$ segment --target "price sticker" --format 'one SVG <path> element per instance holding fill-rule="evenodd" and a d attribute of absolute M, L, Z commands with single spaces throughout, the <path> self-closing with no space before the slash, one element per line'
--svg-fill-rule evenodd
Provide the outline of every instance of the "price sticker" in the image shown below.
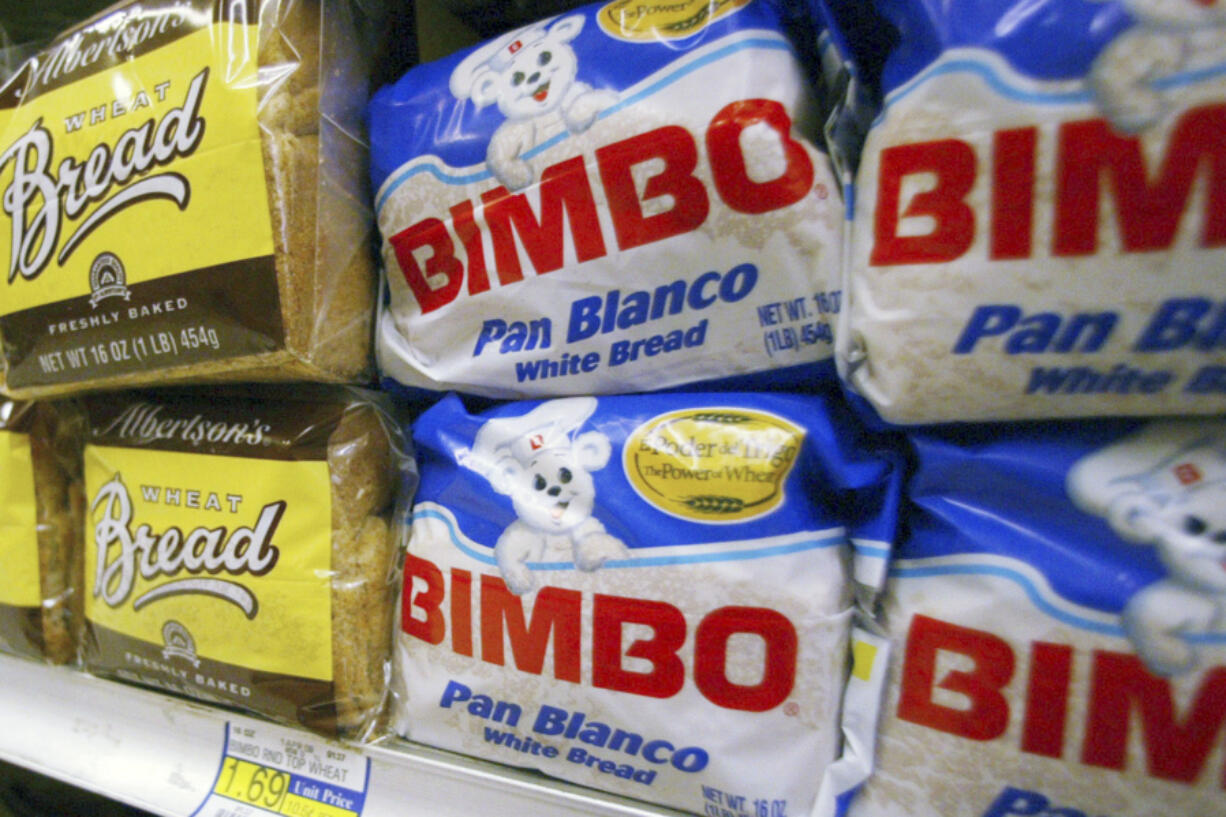
<path fill-rule="evenodd" d="M 360 817 L 363 810 L 369 779 L 370 760 L 354 749 L 305 737 L 300 733 L 268 725 L 245 725 L 227 724 L 224 748 L 217 775 L 209 794 L 192 817 Z"/>

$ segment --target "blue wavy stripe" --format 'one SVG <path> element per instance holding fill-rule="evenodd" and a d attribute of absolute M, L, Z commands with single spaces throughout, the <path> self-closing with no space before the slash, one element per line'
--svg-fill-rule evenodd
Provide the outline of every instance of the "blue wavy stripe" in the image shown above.
<path fill-rule="evenodd" d="M 856 554 L 861 555 L 879 558 L 888 558 L 890 555 L 890 550 L 885 547 L 880 547 L 857 544 L 853 542 L 853 547 Z"/>
<path fill-rule="evenodd" d="M 1062 106 L 1091 103 L 1094 95 L 1087 89 L 1063 92 L 1032 91 L 1015 86 L 1007 79 L 999 75 L 994 67 L 974 59 L 961 59 L 942 63 L 928 70 L 904 89 L 886 100 L 874 124 L 880 123 L 891 107 L 918 89 L 928 81 L 947 74 L 967 73 L 979 76 L 997 95 L 1011 100 L 1033 105 L 1046 106 Z M 1197 84 L 1226 75 L 1226 63 L 1202 69 L 1177 73 L 1154 81 L 1150 84 L 1156 89 L 1165 90 Z"/>
<path fill-rule="evenodd" d="M 825 538 L 808 540 L 785 545 L 768 546 L 756 550 L 715 553 L 697 553 L 689 555 L 635 557 L 605 562 L 604 568 L 617 567 L 648 567 L 749 560 L 846 545 L 846 539 L 841 535 L 833 535 Z M 496 560 L 491 554 L 478 551 L 462 541 L 451 519 L 436 510 L 424 510 L 413 513 L 413 520 L 432 518 L 443 522 L 447 527 L 450 540 L 455 547 L 471 558 L 485 564 L 497 566 Z M 527 567 L 533 570 L 550 571 L 575 570 L 574 562 L 526 562 Z"/>
<path fill-rule="evenodd" d="M 597 119 L 603 119 L 644 100 L 697 70 L 749 48 L 791 51 L 790 45 L 785 41 L 772 38 L 754 38 L 732 44 L 685 65 L 638 92 L 616 103 L 598 114 Z M 492 178 L 492 174 L 486 169 L 465 175 L 449 174 L 434 164 L 419 164 L 393 176 L 389 186 L 376 200 L 376 213 L 380 212 L 391 194 L 400 186 L 412 177 L 421 173 L 428 173 L 444 184 L 459 186 L 474 184 Z M 563 131 L 523 153 L 522 158 L 529 160 L 571 136 L 568 132 Z"/>
<path fill-rule="evenodd" d="M 1028 598 L 1040 611 L 1065 624 L 1081 630 L 1127 639 L 1122 627 L 1091 620 L 1059 608 L 1045 599 L 1040 589 L 1025 574 L 1012 569 L 995 565 L 945 565 L 924 567 L 892 567 L 889 575 L 898 578 L 921 578 L 951 575 L 988 575 L 1012 581 L 1024 590 Z M 1194 634 L 1181 634 L 1181 638 L 1190 643 L 1207 644 L 1226 644 L 1226 633 L 1198 633 Z"/>

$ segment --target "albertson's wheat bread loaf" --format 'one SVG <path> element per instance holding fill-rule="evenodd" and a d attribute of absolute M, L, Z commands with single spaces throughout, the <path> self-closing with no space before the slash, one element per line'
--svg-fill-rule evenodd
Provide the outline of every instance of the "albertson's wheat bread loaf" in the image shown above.
<path fill-rule="evenodd" d="M 83 425 L 80 413 L 70 404 L 16 402 L 0 399 L 0 651 L 43 658 L 58 664 L 74 660 L 81 613 L 80 576 L 83 505 L 81 454 Z"/>
<path fill-rule="evenodd" d="M 1222 814 L 1226 758 L 1226 479 L 1226 422 L 1207 418 L 1004 427 L 970 427 L 915 436 L 918 465 L 909 487 L 908 535 L 899 547 L 886 589 L 884 620 L 894 657 L 872 777 L 850 809 L 850 817 L 1019 817 L 1023 815 L 1139 817 Z"/>
<path fill-rule="evenodd" d="M 1226 278 L 1221 274 L 1226 262 L 1226 6 L 1189 0 L 1074 0 L 1064 3 L 879 0 L 874 4 L 900 31 L 883 69 L 884 108 L 868 134 L 858 174 L 850 254 L 837 342 L 841 375 L 887 419 L 899 423 L 1102 415 L 1215 414 L 1226 410 Z"/>
<path fill-rule="evenodd" d="M 774 0 L 742 0 L 714 5 L 705 0 L 648 6 L 617 0 L 532 24 L 437 62 L 421 65 L 375 95 L 370 106 L 373 183 L 388 291 L 377 334 L 377 356 L 383 377 L 419 389 L 455 389 L 499 398 L 642 391 L 766 370 L 807 381 L 830 367 L 832 315 L 839 303 L 826 284 L 838 280 L 842 218 L 841 192 L 816 141 L 820 127 L 813 93 Z"/>
<path fill-rule="evenodd" d="M 504 404 L 481 414 L 469 413 L 455 395 L 442 399 L 415 423 L 415 442 L 422 458 L 422 484 L 414 508 L 397 653 L 396 729 L 412 740 L 513 765 L 667 806 L 703 813 L 716 794 L 744 810 L 757 801 L 778 814 L 808 814 L 840 749 L 839 719 L 853 611 L 852 548 L 885 548 L 893 535 L 898 472 L 889 457 L 865 446 L 858 428 L 838 401 L 817 396 L 657 394 Z"/>
<path fill-rule="evenodd" d="M 397 497 L 411 498 L 416 469 L 381 398 L 364 391 L 295 386 L 293 391 L 131 392 L 87 398 L 90 437 L 84 453 L 88 519 L 85 553 L 85 667 L 94 673 L 150 685 L 325 731 L 360 736 L 369 730 L 386 694 L 401 525 L 394 517 Z"/>
<path fill-rule="evenodd" d="M 276 379 L 355 380 L 367 373 L 374 288 L 373 262 L 366 244 L 370 230 L 361 121 L 371 54 L 368 18 L 350 0 L 278 0 L 261 3 L 212 0 L 121 2 L 56 38 L 0 88 L 0 189 L 3 193 L 0 263 L 4 268 L 0 316 L 4 377 L 0 384 L 12 396 L 31 396 L 173 380 Z"/>

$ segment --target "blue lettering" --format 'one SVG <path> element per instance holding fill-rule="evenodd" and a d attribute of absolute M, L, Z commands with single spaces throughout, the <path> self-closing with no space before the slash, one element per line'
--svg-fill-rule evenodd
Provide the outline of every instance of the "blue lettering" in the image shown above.
<path fill-rule="evenodd" d="M 990 305 L 977 307 L 953 348 L 953 354 L 965 354 L 970 353 L 980 339 L 1004 334 L 1014 327 L 1022 316 L 1022 309 L 1012 305 Z"/>
<path fill-rule="evenodd" d="M 687 299 L 688 305 L 695 310 L 703 310 L 718 301 L 718 295 L 707 296 L 702 293 L 708 284 L 719 281 L 720 277 L 718 273 L 712 271 L 702 274 L 690 289 Z"/>
<path fill-rule="evenodd" d="M 1165 301 L 1158 309 L 1136 342 L 1134 347 L 1137 352 L 1164 352 L 1183 348 L 1190 345 L 1201 351 L 1210 351 L 1226 346 L 1226 309 L 1220 310 L 1218 315 L 1201 331 L 1200 322 L 1209 315 L 1213 308 L 1213 303 L 1206 298 L 1176 298 Z"/>
<path fill-rule="evenodd" d="M 542 705 L 533 726 L 533 730 L 541 734 L 550 735 L 559 735 L 565 730 L 568 711 L 547 705 Z"/>
<path fill-rule="evenodd" d="M 665 740 L 653 740 L 644 745 L 642 752 L 642 756 L 651 763 L 662 764 L 668 762 L 670 756 L 659 757 L 660 750 L 667 750 L 670 754 L 675 748 L 671 743 Z"/>
<path fill-rule="evenodd" d="M 488 343 L 499 340 L 506 332 L 507 328 L 507 324 L 503 321 L 499 319 L 488 319 L 484 321 L 476 342 L 473 353 L 474 357 L 479 355 Z"/>
<path fill-rule="evenodd" d="M 472 695 L 472 690 L 466 686 L 451 679 L 445 689 L 440 702 L 440 708 L 450 708 L 453 703 L 468 701 Z"/>
<path fill-rule="evenodd" d="M 709 764 L 709 756 L 707 752 L 697 747 L 687 747 L 673 753 L 671 764 L 680 771 L 692 773 L 703 770 Z"/>
<path fill-rule="evenodd" d="M 735 303 L 745 298 L 753 290 L 756 285 L 758 273 L 756 265 L 745 263 L 732 268 L 721 280 L 719 289 L 720 299 L 728 303 Z M 800 316 L 803 317 L 803 298 L 795 300 L 796 307 L 800 310 Z M 789 306 L 789 314 L 792 314 L 792 310 Z"/>
<path fill-rule="evenodd" d="M 600 322 L 599 315 L 602 302 L 600 296 L 591 296 L 576 301 L 572 303 L 570 320 L 567 337 L 567 342 L 572 343 L 595 335 L 600 330 Z"/>

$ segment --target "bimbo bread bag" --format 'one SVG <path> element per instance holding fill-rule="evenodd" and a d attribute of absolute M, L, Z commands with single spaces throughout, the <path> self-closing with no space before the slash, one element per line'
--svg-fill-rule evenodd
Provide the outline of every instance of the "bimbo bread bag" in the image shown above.
<path fill-rule="evenodd" d="M 858 169 L 851 242 L 837 342 L 841 376 L 888 421 L 904 423 L 1106 415 L 1216 414 L 1226 410 L 1226 159 L 1226 8 L 1194 0 L 1062 0 L 1058 2 L 878 0 L 874 5 L 899 31 L 882 70 L 883 109 L 868 133 Z"/>
<path fill-rule="evenodd" d="M 787 395 L 679 394 L 571 398 L 504 405 L 479 415 L 469 414 L 453 395 L 426 412 L 414 427 L 424 479 L 414 510 L 397 655 L 396 729 L 416 741 L 545 772 L 568 780 L 697 813 L 709 807 L 748 808 L 759 802 L 781 814 L 803 814 L 812 808 L 824 775 L 840 754 L 839 709 L 850 656 L 853 548 L 886 547 L 894 529 L 898 474 L 889 458 L 861 445 L 860 433 L 846 409 L 833 399 Z"/>
<path fill-rule="evenodd" d="M 884 627 L 892 646 L 892 669 L 877 744 L 875 772 L 852 805 L 850 817 L 1019 817 L 1023 815 L 1150 817 L 1155 814 L 1210 815 L 1223 813 L 1226 712 L 1226 424 L 1217 418 L 957 428 L 914 437 L 918 463 L 909 487 L 908 534 L 900 544 L 884 594 Z"/>
<path fill-rule="evenodd" d="M 832 316 L 839 302 L 827 289 L 839 271 L 842 213 L 841 194 L 817 142 L 820 125 L 811 83 L 785 31 L 785 15 L 774 0 L 696 1 L 646 7 L 616 0 L 534 24 L 443 60 L 415 68 L 371 101 L 372 171 L 388 291 L 378 330 L 378 360 L 383 377 L 408 386 L 512 398 L 650 390 L 771 370 L 773 382 L 807 380 L 830 368 Z"/>

